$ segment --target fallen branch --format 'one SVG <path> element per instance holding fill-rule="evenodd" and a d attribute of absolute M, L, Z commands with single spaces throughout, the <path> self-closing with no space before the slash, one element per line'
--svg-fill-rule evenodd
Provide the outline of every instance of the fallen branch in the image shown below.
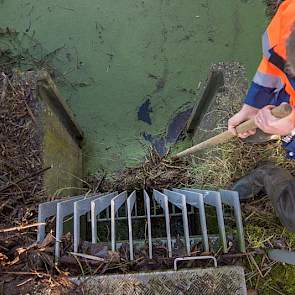
<path fill-rule="evenodd" d="M 18 231 L 30 228 L 35 227 L 42 225 L 44 225 L 47 223 L 35 223 L 33 224 L 32 224 L 24 226 L 20 226 L 4 229 L 0 229 L 0 233 L 4 233 L 14 231 Z"/>

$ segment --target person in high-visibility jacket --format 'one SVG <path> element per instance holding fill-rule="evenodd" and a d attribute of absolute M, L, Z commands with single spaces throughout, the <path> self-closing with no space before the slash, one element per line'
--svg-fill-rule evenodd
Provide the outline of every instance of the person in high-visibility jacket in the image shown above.
<path fill-rule="evenodd" d="M 247 119 L 254 118 L 256 124 L 264 133 L 283 136 L 288 136 L 283 139 L 283 144 L 287 152 L 287 158 L 295 159 L 295 0 L 285 0 L 279 7 L 276 13 L 262 37 L 262 42 L 263 56 L 244 101 L 244 104 L 239 112 L 229 119 L 228 124 L 229 131 L 235 133 L 235 127 Z M 286 101 L 293 106 L 293 112 L 287 117 L 279 120 L 272 115 L 270 110 L 274 105 L 278 105 Z M 255 134 L 256 130 L 252 130 L 238 135 L 242 138 Z"/>
<path fill-rule="evenodd" d="M 282 2 L 262 38 L 263 56 L 254 78 L 246 96 L 241 110 L 228 120 L 228 129 L 235 134 L 235 127 L 242 122 L 251 118 L 254 118 L 256 124 L 265 134 L 282 135 L 282 142 L 287 152 L 287 157 L 291 159 L 295 159 L 295 0 L 286 0 Z M 295 178 L 285 169 L 278 167 L 272 163 L 264 163 L 236 182 L 232 188 L 233 190 L 238 191 L 241 200 L 246 200 L 262 192 L 266 193 L 272 202 L 276 213 L 283 225 L 290 231 L 295 232 Z M 288 116 L 282 119 L 275 118 L 270 111 L 273 106 L 278 105 L 284 102 L 289 103 L 292 107 L 292 113 Z M 256 129 L 239 135 L 242 138 L 254 136 Z"/>

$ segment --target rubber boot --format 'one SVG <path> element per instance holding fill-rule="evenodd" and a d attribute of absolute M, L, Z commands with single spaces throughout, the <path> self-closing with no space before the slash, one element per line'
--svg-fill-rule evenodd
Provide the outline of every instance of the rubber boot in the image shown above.
<path fill-rule="evenodd" d="M 242 200 L 247 199 L 262 191 L 266 193 L 270 199 L 274 207 L 275 211 L 281 222 L 288 230 L 295 232 L 295 178 L 285 169 L 276 166 L 272 163 L 266 163 L 255 169 L 248 175 L 242 178 L 234 185 L 232 189 L 238 191 Z"/>
<path fill-rule="evenodd" d="M 240 194 L 239 195 L 240 200 L 246 200 L 255 197 L 256 195 L 264 190 L 264 185 L 263 181 L 264 177 L 265 174 L 264 169 L 257 169 L 259 168 L 255 169 L 249 174 L 245 176 L 240 179 L 233 185 L 232 190 L 236 191 Z M 260 166 L 263 167 L 265 166 Z"/>

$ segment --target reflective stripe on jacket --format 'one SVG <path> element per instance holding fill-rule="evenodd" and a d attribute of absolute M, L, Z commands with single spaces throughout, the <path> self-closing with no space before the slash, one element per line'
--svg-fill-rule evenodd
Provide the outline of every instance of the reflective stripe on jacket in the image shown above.
<path fill-rule="evenodd" d="M 245 103 L 257 108 L 261 108 L 270 104 L 277 105 L 284 101 L 284 102 L 288 102 L 293 106 L 295 106 L 295 79 L 290 76 L 285 72 L 286 56 L 286 43 L 295 23 L 295 0 L 285 0 L 280 6 L 277 12 L 270 23 L 262 38 L 262 42 L 263 56 L 261 61 L 245 99 Z"/>

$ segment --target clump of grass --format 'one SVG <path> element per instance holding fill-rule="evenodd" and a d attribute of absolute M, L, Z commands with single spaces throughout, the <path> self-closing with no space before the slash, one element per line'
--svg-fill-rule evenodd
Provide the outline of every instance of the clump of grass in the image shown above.
<path fill-rule="evenodd" d="M 293 265 L 289 265 L 277 264 L 273 269 L 271 273 L 265 281 L 261 283 L 260 288 L 261 294 L 265 294 L 269 295 L 276 294 L 289 294 L 291 295 L 295 294 L 295 279 L 294 281 L 295 273 L 295 266 Z"/>
<path fill-rule="evenodd" d="M 194 156 L 192 160 L 191 172 L 194 176 L 194 185 L 199 187 L 215 189 L 226 188 L 230 188 L 233 182 L 245 175 L 259 165 L 259 163 L 266 161 L 271 161 L 278 165 L 287 169 L 295 176 L 295 161 L 287 160 L 284 155 L 285 153 L 283 150 L 279 141 L 256 145 L 247 144 L 238 139 L 235 139 L 230 142 L 207 150 L 200 155 Z"/>

